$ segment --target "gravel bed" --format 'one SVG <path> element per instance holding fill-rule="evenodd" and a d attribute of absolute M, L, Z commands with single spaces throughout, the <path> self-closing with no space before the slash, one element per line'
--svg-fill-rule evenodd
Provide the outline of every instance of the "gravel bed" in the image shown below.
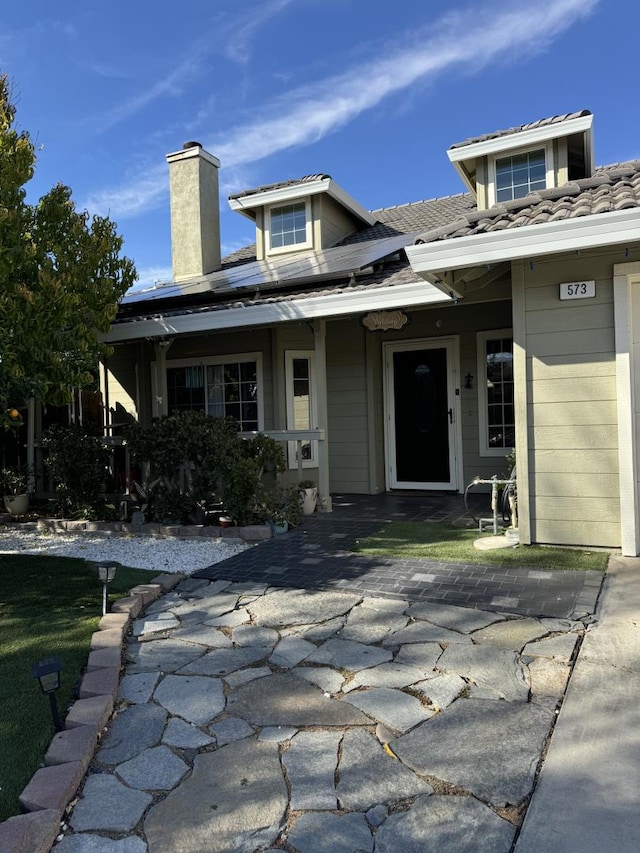
<path fill-rule="evenodd" d="M 113 560 L 127 566 L 156 571 L 182 572 L 189 574 L 229 558 L 252 546 L 241 540 L 219 540 L 179 538 L 160 538 L 138 535 L 101 535 L 97 533 L 57 533 L 34 531 L 6 530 L 0 530 L 0 555 L 27 554 L 84 558 L 90 561 Z"/>

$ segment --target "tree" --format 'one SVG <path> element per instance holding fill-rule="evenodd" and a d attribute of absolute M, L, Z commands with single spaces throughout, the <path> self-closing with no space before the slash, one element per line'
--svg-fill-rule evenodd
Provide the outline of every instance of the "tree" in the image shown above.
<path fill-rule="evenodd" d="M 72 388 L 87 388 L 95 382 L 95 372 L 100 359 L 109 354 L 110 348 L 99 340 L 99 334 L 107 332 L 116 314 L 119 300 L 137 278 L 133 261 L 120 255 L 123 242 L 110 218 L 76 211 L 69 187 L 58 183 L 34 205 L 26 203 L 25 186 L 34 173 L 36 159 L 34 147 L 28 133 L 15 128 L 15 110 L 6 76 L 0 76 L 0 421 L 7 427 L 18 420 L 17 408 L 33 397 L 43 403 L 62 404 L 70 399 Z"/>

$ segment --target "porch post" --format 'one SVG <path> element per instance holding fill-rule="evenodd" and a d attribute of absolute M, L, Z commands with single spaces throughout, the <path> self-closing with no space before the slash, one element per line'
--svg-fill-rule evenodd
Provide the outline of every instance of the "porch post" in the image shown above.
<path fill-rule="evenodd" d="M 328 440 L 327 391 L 326 354 L 326 322 L 323 318 L 314 321 L 313 325 L 315 349 L 317 413 L 318 422 L 316 427 L 324 432 L 324 440 L 318 442 L 318 492 L 319 510 L 325 512 L 332 512 L 332 501 L 330 491 Z"/>
<path fill-rule="evenodd" d="M 166 363 L 167 352 L 174 339 L 162 339 L 154 342 L 154 346 L 156 358 L 156 410 L 153 415 L 161 417 L 168 415 Z"/>

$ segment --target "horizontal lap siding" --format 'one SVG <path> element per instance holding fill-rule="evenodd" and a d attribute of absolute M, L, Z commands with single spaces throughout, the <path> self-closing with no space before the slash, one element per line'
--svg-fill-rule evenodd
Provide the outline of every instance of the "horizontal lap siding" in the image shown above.
<path fill-rule="evenodd" d="M 612 263 L 610 259 L 595 256 L 588 260 L 574 258 L 535 265 L 534 269 L 526 271 L 525 306 L 528 400 L 528 428 L 531 529 L 533 542 L 617 547 L 620 542 L 616 380 L 612 277 Z M 587 300 L 559 300 L 559 283 L 584 279 L 596 279 L 596 298 Z"/>
<path fill-rule="evenodd" d="M 332 492 L 367 494 L 370 490 L 370 480 L 369 441 L 364 331 L 357 319 L 327 323 L 327 371 L 330 480 Z"/>

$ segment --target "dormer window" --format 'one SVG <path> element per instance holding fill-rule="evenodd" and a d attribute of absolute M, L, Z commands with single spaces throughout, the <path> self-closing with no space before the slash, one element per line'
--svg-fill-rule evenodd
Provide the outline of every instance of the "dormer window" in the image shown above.
<path fill-rule="evenodd" d="M 304 248 L 311 247 L 311 224 L 307 209 L 309 205 L 304 201 L 296 203 L 271 207 L 268 213 L 268 247 L 270 252 L 285 251 L 295 248 Z"/>
<path fill-rule="evenodd" d="M 546 159 L 544 148 L 533 151 L 495 159 L 495 175 L 496 199 L 498 203 L 523 197 L 533 191 L 546 188 Z"/>
<path fill-rule="evenodd" d="M 525 197 L 530 192 L 555 186 L 552 144 L 547 145 L 527 150 L 522 148 L 508 153 L 502 152 L 488 158 L 487 202 L 488 206 Z"/>
<path fill-rule="evenodd" d="M 509 129 L 479 136 L 453 145 L 446 153 L 468 188 L 476 197 L 478 210 L 486 210 L 495 205 L 526 198 L 529 193 L 559 187 L 570 181 L 590 176 L 594 170 L 593 157 L 592 132 L 593 116 L 588 110 L 552 117 Z"/>

